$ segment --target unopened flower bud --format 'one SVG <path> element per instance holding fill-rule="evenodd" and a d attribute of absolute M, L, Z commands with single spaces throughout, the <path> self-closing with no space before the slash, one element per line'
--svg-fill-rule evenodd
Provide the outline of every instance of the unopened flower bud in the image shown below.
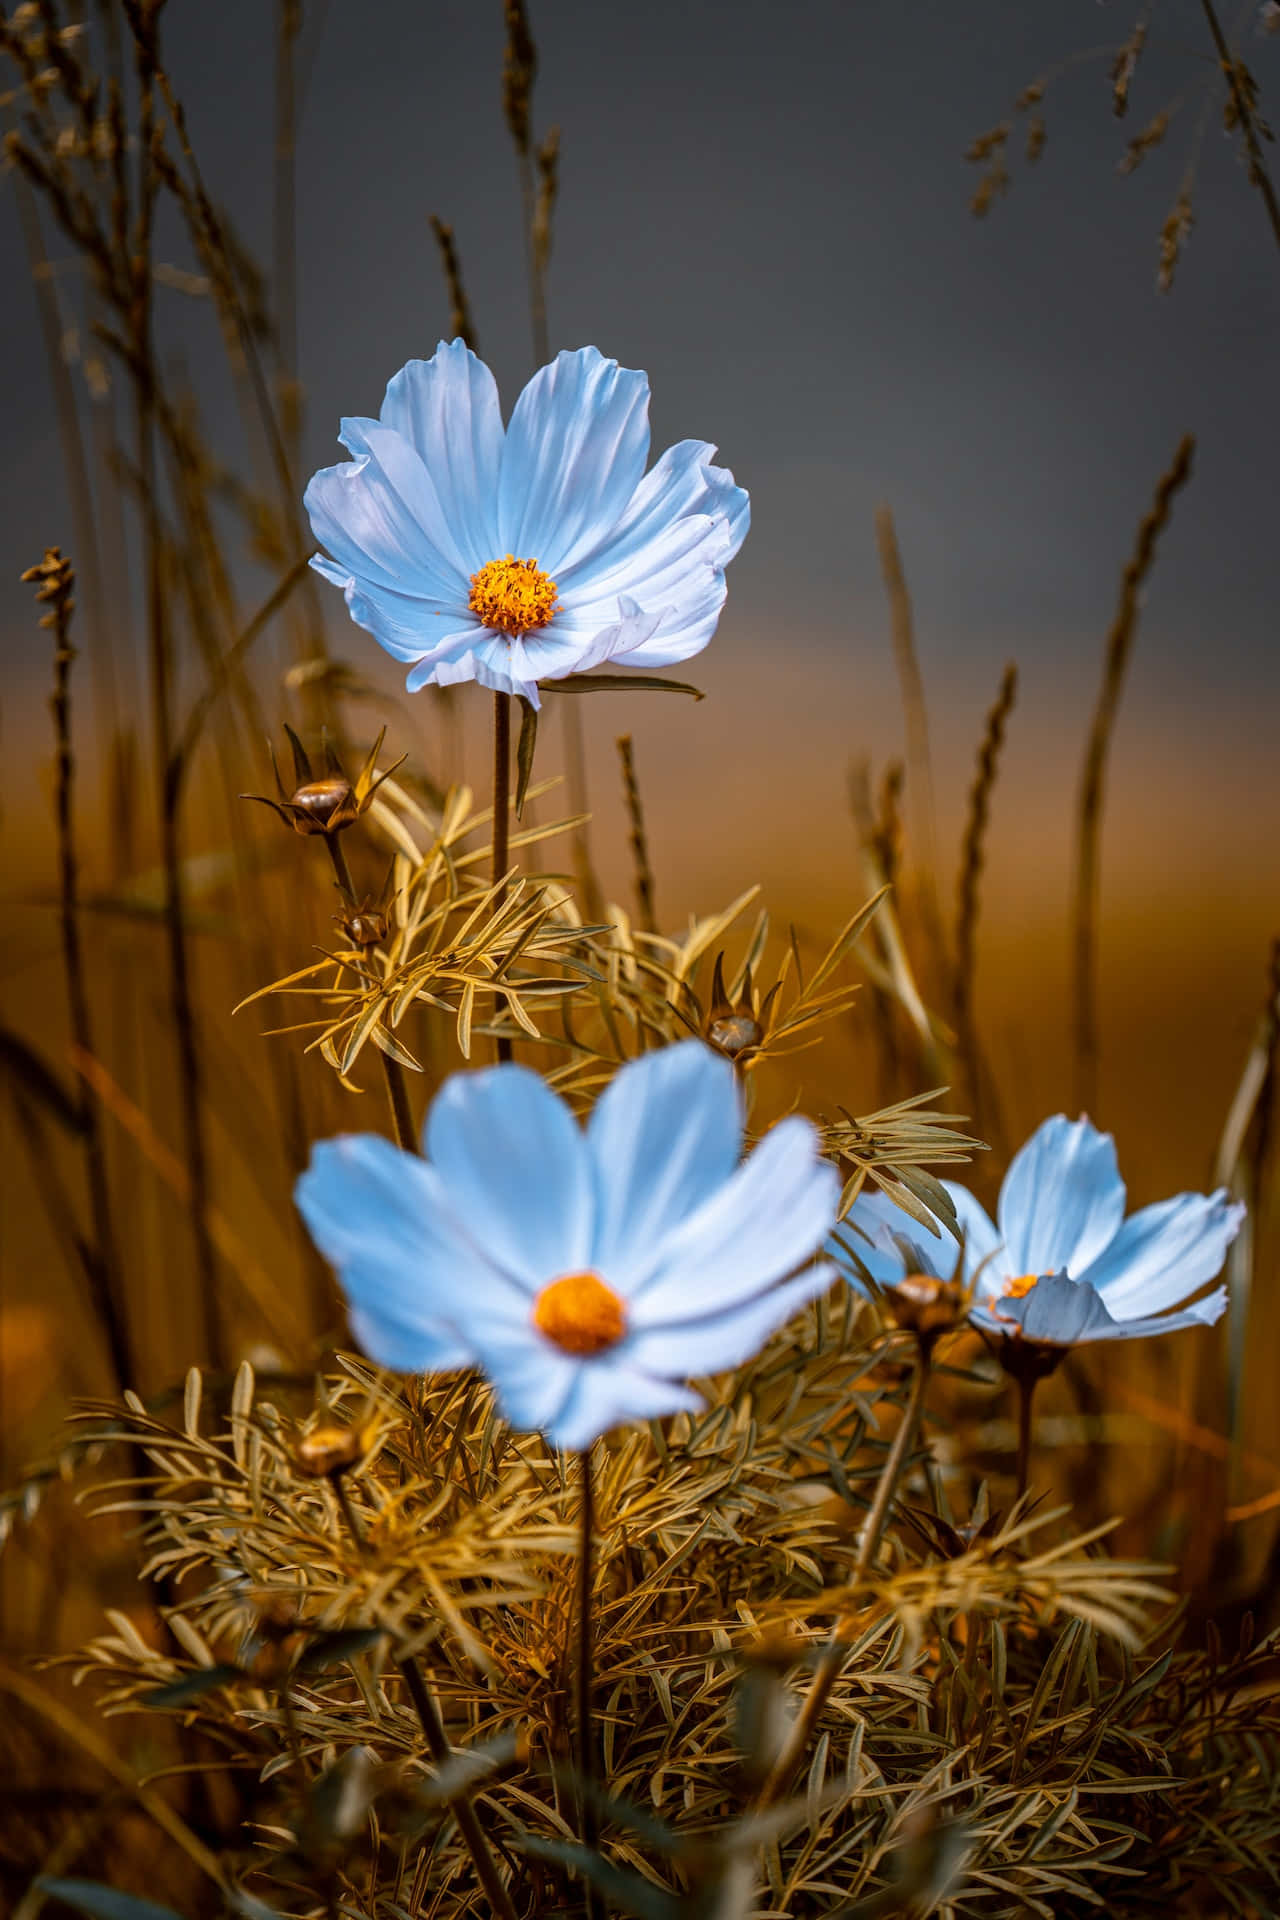
<path fill-rule="evenodd" d="M 303 834 L 324 834 L 339 831 L 352 824 L 358 815 L 351 786 L 345 778 L 335 776 L 310 782 L 297 787 L 285 803 L 296 831 Z"/>
<path fill-rule="evenodd" d="M 906 1274 L 898 1284 L 885 1287 L 885 1299 L 890 1314 L 899 1327 L 930 1343 L 960 1324 L 968 1307 L 963 1290 L 957 1282 L 922 1273 Z"/>
<path fill-rule="evenodd" d="M 366 898 L 357 908 L 344 910 L 334 915 L 333 919 L 356 947 L 366 948 L 378 946 L 387 940 L 389 929 L 388 917 L 385 912 L 370 906 Z"/>
<path fill-rule="evenodd" d="M 738 1010 L 711 1019 L 706 1026 L 706 1037 L 708 1044 L 732 1060 L 748 1049 L 760 1047 L 764 1038 L 763 1028 L 751 1013 Z"/>
<path fill-rule="evenodd" d="M 332 1478 L 340 1476 L 358 1464 L 368 1450 L 369 1436 L 365 1428 L 321 1424 L 297 1441 L 294 1451 L 295 1463 L 301 1472 L 314 1478 Z"/>

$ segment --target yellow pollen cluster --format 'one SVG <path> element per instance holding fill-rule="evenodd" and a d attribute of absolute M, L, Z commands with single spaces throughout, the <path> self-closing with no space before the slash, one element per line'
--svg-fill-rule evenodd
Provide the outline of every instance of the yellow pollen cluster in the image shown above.
<path fill-rule="evenodd" d="M 1023 1299 L 1036 1285 L 1040 1276 L 1035 1274 L 1029 1274 L 1019 1277 L 1007 1279 L 1003 1289 L 1003 1297 Z"/>
<path fill-rule="evenodd" d="M 533 1324 L 550 1340 L 569 1354 L 591 1356 L 606 1350 L 621 1340 L 626 1331 L 626 1316 L 623 1301 L 595 1272 L 587 1271 L 563 1275 L 547 1284 L 537 1296 L 532 1313 Z"/>
<path fill-rule="evenodd" d="M 520 559 L 508 553 L 504 559 L 489 561 L 471 576 L 470 608 L 487 628 L 514 637 L 545 627 L 558 609 L 556 583 L 540 570 L 535 559 Z"/>

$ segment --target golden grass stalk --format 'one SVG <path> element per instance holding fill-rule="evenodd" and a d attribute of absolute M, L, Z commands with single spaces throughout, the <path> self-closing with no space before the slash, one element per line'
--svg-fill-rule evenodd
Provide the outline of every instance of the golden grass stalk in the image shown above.
<path fill-rule="evenodd" d="M 1106 640 L 1103 676 L 1082 769 L 1078 807 L 1074 932 L 1074 1107 L 1081 1112 L 1096 1112 L 1098 1092 L 1097 936 L 1100 878 L 1100 845 L 1108 754 L 1139 616 L 1141 590 L 1153 566 L 1159 537 L 1169 522 L 1175 496 L 1189 479 L 1195 442 L 1189 434 L 1181 440 L 1170 463 L 1158 481 L 1151 508 L 1140 523 L 1133 553 L 1124 570 L 1117 608 Z"/>

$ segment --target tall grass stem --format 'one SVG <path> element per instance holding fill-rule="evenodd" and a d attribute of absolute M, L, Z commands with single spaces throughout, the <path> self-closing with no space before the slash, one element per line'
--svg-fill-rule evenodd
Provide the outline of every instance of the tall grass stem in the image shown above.
<path fill-rule="evenodd" d="M 1181 440 L 1170 463 L 1158 481 L 1152 505 L 1139 527 L 1134 550 L 1123 574 L 1119 599 L 1106 644 L 1103 676 L 1083 766 L 1078 807 L 1074 948 L 1074 1109 L 1083 1112 L 1097 1112 L 1099 1047 L 1096 976 L 1097 921 L 1100 884 L 1100 844 L 1108 754 L 1139 616 L 1141 591 L 1153 565 L 1158 539 L 1170 519 L 1174 497 L 1189 478 L 1195 441 L 1189 434 Z"/>

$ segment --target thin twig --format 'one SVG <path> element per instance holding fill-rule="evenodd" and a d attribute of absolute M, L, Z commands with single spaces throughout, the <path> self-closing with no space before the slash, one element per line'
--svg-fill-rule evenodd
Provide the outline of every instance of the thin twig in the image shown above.
<path fill-rule="evenodd" d="M 1182 439 L 1167 470 L 1159 478 L 1151 508 L 1141 522 L 1133 554 L 1125 568 L 1116 612 L 1107 638 L 1103 678 L 1086 753 L 1080 787 L 1075 902 L 1075 1108 L 1083 1113 L 1097 1109 L 1098 1033 L 1095 981 L 1100 841 L 1107 759 L 1127 666 L 1138 621 L 1141 589 L 1153 565 L 1158 538 L 1170 519 L 1174 496 L 1189 478 L 1195 441 L 1189 434 Z"/>
<path fill-rule="evenodd" d="M 51 700 L 55 735 L 55 797 L 59 878 L 59 921 L 72 1047 L 88 1055 L 94 1052 L 91 1012 L 79 928 L 78 865 L 74 812 L 75 766 L 71 720 L 71 666 L 76 654 L 70 640 L 74 577 L 71 565 L 55 548 L 47 551 L 43 563 L 22 575 L 25 581 L 39 581 L 38 598 L 51 604 L 52 611 L 42 617 L 42 624 L 51 625 L 55 636 L 54 688 Z M 93 1241 L 83 1247 L 82 1257 L 98 1320 L 106 1339 L 119 1389 L 138 1384 L 121 1278 L 99 1101 L 82 1079 L 77 1084 L 78 1133 L 82 1141 Z"/>

